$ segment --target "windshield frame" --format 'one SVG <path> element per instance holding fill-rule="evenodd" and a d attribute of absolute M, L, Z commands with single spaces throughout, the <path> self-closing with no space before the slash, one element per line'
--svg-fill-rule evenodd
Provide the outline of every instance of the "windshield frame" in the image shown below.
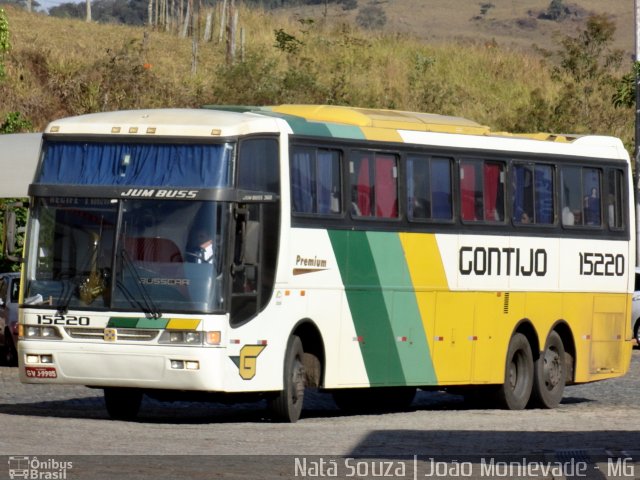
<path fill-rule="evenodd" d="M 74 202 L 71 209 L 89 216 L 94 198 L 69 197 L 68 192 L 66 197 L 37 197 L 33 199 L 28 229 L 27 255 L 25 261 L 25 304 L 37 308 L 55 308 L 63 314 L 69 309 L 77 310 L 137 312 L 153 318 L 166 313 L 201 314 L 226 313 L 228 304 L 228 279 L 221 273 L 227 270 L 229 237 L 232 203 L 228 201 L 142 198 L 102 199 L 98 204 L 111 206 L 110 214 L 118 219 L 107 241 L 111 244 L 100 251 L 101 255 L 108 251 L 108 262 L 103 261 L 97 269 L 88 268 L 78 256 L 73 257 L 76 265 L 80 262 L 79 272 L 70 278 L 70 292 L 59 286 L 57 295 L 46 295 L 45 289 L 38 286 L 43 274 L 39 270 L 43 257 L 43 224 L 52 219 L 45 220 L 48 212 L 55 216 L 58 210 L 64 212 L 64 202 Z M 129 258 L 125 260 L 123 235 L 127 222 L 126 207 L 134 204 L 165 212 L 174 206 L 176 222 L 180 219 L 183 235 L 188 225 L 187 218 L 180 211 L 195 211 L 204 207 L 216 209 L 216 224 L 220 225 L 217 264 L 211 267 L 211 272 L 197 275 L 193 272 L 203 271 L 202 267 L 186 261 L 184 255 L 179 262 L 172 263 L 146 258 L 136 258 L 136 255 L 147 255 L 161 244 L 156 238 L 141 237 L 133 240 L 137 246 L 128 254 Z M 195 297 L 194 289 L 204 280 L 203 285 L 212 285 L 217 282 L 216 293 L 218 301 L 184 301 L 169 305 L 162 295 L 157 294 L 162 282 L 155 278 L 162 278 L 164 291 L 173 280 L 175 288 L 182 282 L 181 289 L 188 290 L 189 298 Z M 205 197 L 231 198 L 230 189 L 213 189 Z M 166 273 L 166 277 L 155 277 L 147 273 L 150 266 Z M 88 302 L 77 301 L 82 288 L 89 292 Z M 131 269 L 132 265 L 148 268 L 144 275 Z M 123 288 L 117 280 L 128 275 L 128 286 Z M 53 266 L 47 273 L 51 275 L 50 282 L 63 281 L 55 278 Z M 181 255 L 185 254 L 186 241 L 184 236 L 180 243 Z M 171 276 L 182 267 L 186 276 L 179 277 Z M 122 292 L 126 292 L 133 300 L 122 302 Z M 202 298 L 208 291 L 200 289 L 198 298 Z M 43 295 L 40 299 L 34 296 L 39 293 Z M 90 257 L 90 266 L 96 262 Z M 77 239 L 83 237 L 76 232 Z M 78 207 L 77 202 L 86 204 Z M 90 297 L 93 290 L 95 298 Z"/>

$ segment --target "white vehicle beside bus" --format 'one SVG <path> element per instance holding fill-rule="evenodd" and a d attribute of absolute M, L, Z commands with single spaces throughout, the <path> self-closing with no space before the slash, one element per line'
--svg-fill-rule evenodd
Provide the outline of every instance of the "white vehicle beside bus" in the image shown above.
<path fill-rule="evenodd" d="M 135 418 L 144 394 L 160 398 L 267 398 L 275 418 L 295 422 L 300 416 L 306 386 L 332 391 L 339 406 L 399 408 L 410 404 L 417 388 L 456 389 L 464 394 L 489 396 L 504 408 L 554 407 L 561 401 L 565 385 L 623 376 L 629 367 L 632 335 L 629 323 L 635 266 L 634 210 L 629 157 L 619 139 L 599 136 L 508 135 L 461 118 L 416 113 L 329 106 L 285 105 L 273 107 L 222 107 L 111 112 L 54 120 L 44 132 L 40 162 L 29 190 L 30 210 L 21 287 L 19 369 L 22 382 L 84 385 L 104 389 L 107 410 L 113 418 Z"/>

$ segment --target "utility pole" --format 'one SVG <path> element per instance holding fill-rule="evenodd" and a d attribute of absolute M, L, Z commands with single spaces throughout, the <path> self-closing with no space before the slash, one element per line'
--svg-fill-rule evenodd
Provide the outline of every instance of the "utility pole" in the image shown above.
<path fill-rule="evenodd" d="M 635 8 L 635 42 L 636 52 L 634 60 L 636 63 L 633 68 L 636 73 L 636 112 L 635 137 L 635 180 L 634 199 L 636 203 L 636 266 L 638 266 L 640 261 L 640 234 L 640 199 L 638 193 L 640 190 L 640 75 L 637 66 L 637 62 L 640 61 L 640 0 L 634 0 Z"/>

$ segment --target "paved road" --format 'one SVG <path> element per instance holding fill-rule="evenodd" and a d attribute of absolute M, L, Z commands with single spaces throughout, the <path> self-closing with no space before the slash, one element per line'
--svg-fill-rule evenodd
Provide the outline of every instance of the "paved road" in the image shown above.
<path fill-rule="evenodd" d="M 562 404 L 555 410 L 510 411 L 468 408 L 460 397 L 440 392 L 420 392 L 410 411 L 383 415 L 345 415 L 338 410 L 329 396 L 315 392 L 308 396 L 302 418 L 296 425 L 271 423 L 261 403 L 228 406 L 199 403 L 162 403 L 145 399 L 139 420 L 135 422 L 110 421 L 106 415 L 101 391 L 82 387 L 23 385 L 18 382 L 16 369 L 0 367 L 0 455 L 37 455 L 41 459 L 82 455 L 114 455 L 121 464 L 125 455 L 235 455 L 340 456 L 427 457 L 446 458 L 470 458 L 553 454 L 555 458 L 612 457 L 640 456 L 640 350 L 635 350 L 630 371 L 625 377 L 593 384 L 567 387 Z M 162 462 L 170 462 L 162 472 L 175 471 L 174 461 L 189 479 L 187 470 L 197 465 L 203 468 L 214 458 L 218 475 L 204 478 L 272 478 L 264 473 L 253 477 L 244 472 L 235 472 L 237 457 L 200 457 L 195 463 L 182 457 L 165 457 Z M 140 477 L 131 476 L 131 463 L 124 466 L 128 478 L 147 478 L 143 473 L 159 464 L 158 457 L 129 457 Z M 274 465 L 273 478 L 293 477 L 290 457 L 283 457 L 286 467 Z M 85 478 L 114 478 L 112 470 L 106 469 L 102 477 L 96 466 Z M 220 458 L 231 463 L 220 477 Z M 83 461 L 93 458 L 97 465 L 103 465 L 102 457 L 86 457 Z M 163 477 L 156 472 L 148 478 L 179 478 L 172 476 Z M 0 478 L 4 477 L 0 463 Z"/>

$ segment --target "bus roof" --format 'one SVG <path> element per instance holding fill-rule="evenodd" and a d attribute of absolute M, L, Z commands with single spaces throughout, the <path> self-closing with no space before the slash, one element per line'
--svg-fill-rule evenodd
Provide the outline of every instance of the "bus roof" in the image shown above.
<path fill-rule="evenodd" d="M 282 128 L 276 119 L 263 115 L 204 109 L 149 109 L 145 110 L 129 110 L 89 114 L 65 118 L 53 121 L 45 128 L 45 133 L 77 135 L 106 135 L 176 137 L 206 137 L 233 136 L 258 132 L 280 132 Z"/>
<path fill-rule="evenodd" d="M 284 105 L 274 106 L 206 106 L 200 109 L 159 109 L 120 111 L 91 114 L 55 120 L 44 131 L 49 134 L 176 137 L 228 137 L 254 133 L 277 133 L 285 131 L 300 135 L 421 144 L 502 150 L 618 158 L 629 158 L 620 139 L 608 136 L 537 133 L 522 133 L 492 132 L 489 127 L 461 117 L 412 112 L 327 105 Z"/>

